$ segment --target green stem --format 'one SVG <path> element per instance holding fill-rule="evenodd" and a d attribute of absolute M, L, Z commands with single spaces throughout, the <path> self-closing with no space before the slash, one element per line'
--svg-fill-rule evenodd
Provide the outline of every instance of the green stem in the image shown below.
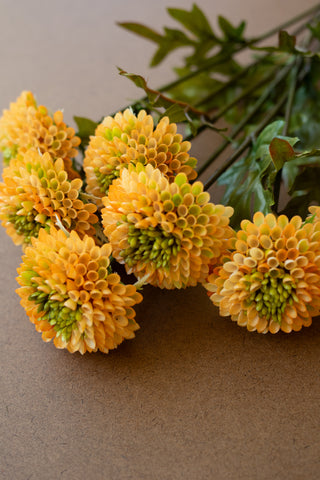
<path fill-rule="evenodd" d="M 249 96 L 260 87 L 266 83 L 272 78 L 273 78 L 275 74 L 279 67 L 277 66 L 276 68 L 271 71 L 268 75 L 242 92 L 231 101 L 228 103 L 222 108 L 214 115 L 210 118 L 210 122 L 213 123 L 220 119 L 224 114 L 241 101 L 248 97 Z"/>
<path fill-rule="evenodd" d="M 255 43 L 260 42 L 278 33 L 279 31 L 284 29 L 300 21 L 309 16 L 311 16 L 315 13 L 320 9 L 320 2 L 313 7 L 303 12 L 283 23 L 279 26 L 274 28 L 263 34 L 255 39 Z"/>
<path fill-rule="evenodd" d="M 247 114 L 237 126 L 238 127 L 234 128 L 229 136 L 230 139 L 234 139 L 241 131 L 258 111 L 269 96 L 273 91 L 281 82 L 287 75 L 290 71 L 292 67 L 292 63 L 290 62 L 281 69 L 274 79 L 261 95 L 255 103 Z M 230 142 L 226 140 L 218 147 L 210 157 L 198 171 L 198 177 L 212 164 L 225 149 L 229 146 Z"/>
<path fill-rule="evenodd" d="M 249 70 L 254 68 L 257 66 L 269 56 L 271 55 L 269 54 L 261 56 L 258 60 L 257 60 L 243 69 L 232 77 L 226 82 L 218 88 L 205 98 L 195 104 L 197 108 L 198 107 L 199 107 L 206 104 L 214 98 L 222 93 L 227 89 L 235 84 L 243 77 L 249 72 Z"/>
<path fill-rule="evenodd" d="M 255 137 L 262 131 L 281 109 L 287 100 L 290 92 L 285 91 L 278 101 L 276 105 L 267 113 L 262 122 L 257 126 L 252 134 L 245 139 L 239 147 L 229 158 L 222 167 L 216 170 L 216 172 L 211 176 L 207 182 L 204 187 L 207 190 L 213 183 L 217 181 L 220 176 L 236 161 L 239 157 L 250 145 Z M 308 69 L 304 69 L 300 74 L 297 81 L 300 84 L 308 73 Z"/>
<path fill-rule="evenodd" d="M 291 75 L 291 79 L 289 89 L 288 101 L 286 106 L 285 115 L 285 123 L 283 128 L 282 135 L 287 136 L 290 125 L 290 120 L 292 112 L 293 105 L 296 89 L 298 78 L 298 73 L 302 65 L 302 59 L 301 57 L 297 59 L 296 60 L 295 65 L 292 71 Z"/>
<path fill-rule="evenodd" d="M 220 95 L 222 93 L 227 89 L 236 83 L 252 69 L 253 69 L 263 62 L 269 58 L 267 57 L 272 58 L 272 54 L 268 53 L 263 55 L 254 62 L 245 67 L 238 73 L 231 77 L 230 80 L 225 83 L 205 98 L 195 104 L 196 108 L 206 104 L 210 101 L 216 96 Z M 295 36 L 299 35 L 301 32 L 307 28 L 307 24 L 301 25 L 292 32 L 292 35 Z"/>
<path fill-rule="evenodd" d="M 320 9 L 320 4 L 317 5 L 307 10 L 261 35 L 235 47 L 232 51 L 220 56 L 218 59 L 214 57 L 210 59 L 201 67 L 193 71 L 186 75 L 164 85 L 158 90 L 161 92 L 168 91 L 203 72 L 230 59 L 231 56 L 272 36 L 281 30 L 297 23 L 307 17 L 312 15 Z M 147 95 L 130 105 L 133 106 L 139 102 L 144 102 L 148 100 Z M 216 96 L 218 94 L 228 86 L 221 86 L 222 90 L 218 89 L 215 93 Z M 243 72 L 239 72 L 239 78 L 241 78 Z M 237 75 L 232 80 L 233 83 Z"/>
<path fill-rule="evenodd" d="M 298 78 L 298 74 L 303 62 L 302 57 L 298 57 L 300 58 L 296 58 L 294 68 L 291 74 L 291 79 L 289 89 L 288 99 L 285 112 L 285 123 L 283 128 L 282 135 L 287 136 L 290 126 L 290 122 L 292 111 L 296 90 Z M 278 211 L 279 200 L 281 187 L 282 177 L 282 167 L 277 173 L 275 178 L 274 185 L 274 204 L 272 209 L 276 214 Z M 310 31 L 308 37 L 305 41 L 305 45 L 310 45 L 312 40 L 312 36 Z"/>
<path fill-rule="evenodd" d="M 175 87 L 182 82 L 190 79 L 202 72 L 214 66 L 222 63 L 227 60 L 229 60 L 230 56 L 258 43 L 259 43 L 268 38 L 273 36 L 281 30 L 297 23 L 307 17 L 317 12 L 320 8 L 320 2 L 317 5 L 299 14 L 285 22 L 259 36 L 252 39 L 239 46 L 236 46 L 233 52 L 229 52 L 218 59 L 214 58 L 198 69 L 190 73 L 185 76 L 167 84 L 161 87 L 160 91 L 164 91 L 169 90 Z"/>
<path fill-rule="evenodd" d="M 284 104 L 287 98 L 287 91 L 281 97 L 277 104 L 270 111 L 265 117 L 263 121 L 257 126 L 252 134 L 246 138 L 238 148 L 229 158 L 224 164 L 223 166 L 216 170 L 216 171 L 208 180 L 204 186 L 205 190 L 209 189 L 213 183 L 215 183 L 222 174 L 234 163 L 245 150 L 249 147 L 252 142 L 254 137 L 260 133 L 263 129 L 271 120 L 278 112 Z"/>
<path fill-rule="evenodd" d="M 295 65 L 291 73 L 291 78 L 290 82 L 287 102 L 285 112 L 285 123 L 282 131 L 282 135 L 285 136 L 289 133 L 288 132 L 292 110 L 296 89 L 299 69 L 301 68 L 302 63 L 302 59 L 301 57 L 295 60 Z M 274 196 L 274 204 L 272 208 L 273 212 L 277 214 L 278 210 L 280 192 L 282 177 L 282 168 L 278 170 L 275 178 L 273 190 Z"/>

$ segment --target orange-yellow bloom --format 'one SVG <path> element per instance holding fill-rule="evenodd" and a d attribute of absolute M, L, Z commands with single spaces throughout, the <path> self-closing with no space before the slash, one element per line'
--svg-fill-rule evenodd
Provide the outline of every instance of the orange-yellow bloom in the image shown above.
<path fill-rule="evenodd" d="M 184 173 L 179 173 L 171 184 L 158 169 L 150 165 L 144 166 L 139 163 L 121 170 L 120 177 L 110 186 L 108 196 L 103 199 L 102 219 L 105 233 L 113 247 L 113 255 L 120 263 L 124 263 L 128 273 L 134 273 L 138 279 L 146 278 L 146 281 L 152 285 L 170 289 L 191 286 L 203 281 L 207 277 L 209 263 L 217 260 L 228 245 L 233 232 L 228 225 L 233 208 L 209 203 L 210 197 L 209 193 L 203 191 L 203 184 L 198 181 L 191 185 Z"/>
<path fill-rule="evenodd" d="M 38 239 L 32 238 L 32 246 L 26 248 L 22 263 L 18 271 L 19 276 L 17 280 L 21 287 L 17 289 L 22 305 L 37 331 L 42 332 L 43 341 L 49 342 L 52 338 L 57 348 L 65 348 L 72 353 L 78 351 L 82 353 L 100 350 L 105 353 L 115 348 L 125 339 L 133 338 L 135 330 L 139 328 L 135 320 L 135 312 L 132 307 L 143 300 L 141 294 L 137 292 L 135 286 L 122 284 L 119 275 L 111 272 L 110 263 L 111 247 L 108 243 L 99 248 L 92 238 L 86 236 L 81 240 L 74 230 L 68 238 L 63 232 L 52 227 L 49 233 L 41 228 Z"/>
<path fill-rule="evenodd" d="M 59 158 L 63 159 L 69 178 L 74 178 L 80 175 L 72 167 L 72 158 L 79 154 L 76 148 L 81 142 L 80 138 L 76 136 L 73 128 L 66 125 L 63 121 L 63 112 L 57 111 L 51 115 L 46 107 L 37 104 L 36 100 L 31 92 L 24 91 L 16 101 L 10 104 L 10 110 L 4 110 L 2 118 L 0 120 L 0 149 L 3 153 L 5 161 L 8 162 L 12 158 L 16 158 L 17 154 L 23 154 L 31 148 L 36 148 L 42 153 L 49 152 L 54 159 Z"/>
<path fill-rule="evenodd" d="M 249 331 L 268 332 L 276 333 L 280 330 L 285 332 L 298 331 L 304 326 L 311 326 L 313 316 L 320 315 L 320 250 L 319 246 L 320 232 L 320 222 L 303 224 L 300 216 L 295 216 L 289 221 L 283 214 L 277 218 L 272 214 L 264 215 L 258 211 L 253 218 L 253 222 L 243 219 L 233 250 L 225 256 L 223 265 L 215 268 L 209 277 L 205 286 L 209 291 L 212 302 L 219 307 L 221 316 L 229 316 L 241 326 L 246 326 Z"/>
<path fill-rule="evenodd" d="M 82 236 L 86 234 L 91 235 L 95 234 L 94 224 L 98 222 L 98 218 L 94 213 L 97 208 L 95 204 L 82 202 L 81 197 L 82 180 L 76 178 L 70 181 L 64 167 L 64 163 L 62 159 L 53 160 L 49 152 L 42 155 L 36 150 L 30 149 L 23 155 L 18 155 L 18 159 L 12 159 L 9 166 L 4 169 L 3 175 L 4 183 L 0 183 L 0 218 L 8 233 L 12 238 L 15 244 L 29 244 L 32 236 L 37 236 L 40 228 L 49 226 L 51 222 L 60 221 L 67 230 L 74 229 Z"/>
<path fill-rule="evenodd" d="M 320 221 L 320 206 L 311 206 L 307 209 L 309 209 L 310 215 L 308 215 L 306 221 L 308 222 L 315 223 L 319 221 Z"/>
<path fill-rule="evenodd" d="M 177 133 L 177 127 L 175 123 L 169 123 L 168 117 L 163 117 L 155 128 L 152 116 L 141 110 L 136 117 L 129 108 L 122 113 L 117 113 L 114 118 L 108 115 L 97 128 L 95 134 L 91 139 L 85 155 L 84 164 L 87 180 L 87 191 L 97 197 L 105 196 L 112 181 L 119 176 L 121 168 L 131 163 L 135 164 L 139 162 L 145 165 L 150 164 L 161 171 L 171 183 L 179 172 L 184 172 L 189 180 L 195 179 L 197 175 L 194 168 L 196 164 L 196 159 L 189 156 L 188 151 L 191 147 L 190 141 L 183 141 L 182 135 Z"/>

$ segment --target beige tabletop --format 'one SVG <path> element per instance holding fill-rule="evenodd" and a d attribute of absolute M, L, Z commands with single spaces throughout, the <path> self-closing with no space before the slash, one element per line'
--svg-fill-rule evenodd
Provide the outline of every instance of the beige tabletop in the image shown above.
<path fill-rule="evenodd" d="M 176 291 L 164 291 L 150 287 L 144 289 L 144 301 L 137 309 L 137 320 L 141 327 L 134 340 L 127 341 L 110 354 L 70 354 L 43 342 L 24 312 L 15 293 L 17 269 L 22 252 L 0 228 L 1 334 L 1 413 L 0 478 L 8 480 L 87 479 L 106 480 L 300 479 L 320 479 L 320 323 L 316 320 L 311 327 L 294 334 L 261 335 L 249 332 L 231 322 L 230 318 L 220 318 L 202 287 Z M 179 55 L 171 55 L 166 63 L 152 70 L 148 65 L 154 48 L 152 44 L 117 27 L 116 21 L 139 21 L 158 29 L 165 25 L 175 26 L 165 11 L 166 6 L 191 7 L 191 0 L 162 1 L 124 0 L 57 0 L 53 2 L 34 0 L 0 0 L 0 109 L 6 108 L 25 88 L 34 91 L 39 102 L 55 110 L 63 107 L 66 120 L 73 125 L 72 115 L 78 115 L 98 119 L 128 104 L 143 93 L 125 79 L 118 76 L 116 66 L 146 76 L 152 86 L 157 87 L 174 78 L 171 68 L 179 62 Z M 316 4 L 315 0 L 198 0 L 199 5 L 213 22 L 219 13 L 236 22 L 247 18 L 249 34 L 256 35 L 308 7 Z M 204 160 L 216 139 L 207 138 L 193 147 L 193 154 Z"/>

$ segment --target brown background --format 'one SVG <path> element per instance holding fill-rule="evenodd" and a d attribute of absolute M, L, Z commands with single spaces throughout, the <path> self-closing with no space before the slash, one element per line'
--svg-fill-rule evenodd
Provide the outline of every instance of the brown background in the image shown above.
<path fill-rule="evenodd" d="M 141 328 L 135 340 L 125 342 L 112 354 L 71 354 L 44 343 L 27 318 L 14 291 L 16 287 L 15 276 L 21 252 L 0 229 L 1 361 L 1 479 L 112 479 L 160 480 L 183 479 L 316 479 L 320 477 L 319 360 L 320 323 L 316 320 L 312 327 L 295 334 L 261 335 L 250 333 L 234 324 L 227 318 L 220 318 L 201 287 L 180 291 L 162 291 L 149 287 L 144 290 L 145 301 L 136 311 Z M 154 46 L 117 27 L 115 21 L 140 21 L 159 29 L 164 25 L 176 25 L 165 12 L 165 6 L 190 7 L 191 1 L 80 1 L 0 0 L 0 109 L 6 108 L 24 89 L 32 90 L 40 102 L 55 110 L 63 106 L 67 122 L 72 123 L 73 113 L 97 119 L 125 105 L 141 93 L 127 80 L 118 76 L 115 66 L 145 75 L 153 86 L 159 86 L 173 78 L 171 68 L 180 56 L 172 55 L 164 65 L 152 70 L 147 67 Z M 317 2 L 311 0 L 214 0 L 198 0 L 212 22 L 220 13 L 237 22 L 246 17 L 250 34 L 256 35 Z M 201 159 L 207 156 L 215 139 L 208 138 L 195 146 L 193 153 Z"/>

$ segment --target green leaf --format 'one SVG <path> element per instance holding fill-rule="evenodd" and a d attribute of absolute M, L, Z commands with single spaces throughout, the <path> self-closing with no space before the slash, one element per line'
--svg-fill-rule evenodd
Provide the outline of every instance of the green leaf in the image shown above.
<path fill-rule="evenodd" d="M 269 165 L 269 161 L 257 162 L 251 165 L 251 161 L 247 158 L 242 158 L 232 167 L 228 169 L 225 173 L 219 180 L 219 184 L 228 185 L 221 203 L 234 207 L 234 214 L 232 218 L 232 223 L 235 228 L 239 226 L 242 219 L 246 218 L 251 219 L 253 211 L 260 211 L 266 214 L 270 212 L 270 208 L 274 202 L 273 193 L 269 188 L 265 189 L 262 183 L 262 176 L 266 171 Z"/>
<path fill-rule="evenodd" d="M 320 40 L 320 22 L 318 21 L 317 23 L 313 25 L 309 24 L 308 27 L 312 34 L 316 39 Z"/>
<path fill-rule="evenodd" d="M 129 22 L 118 23 L 118 25 L 126 29 L 158 44 L 158 48 L 151 61 L 151 66 L 157 66 L 169 53 L 177 48 L 195 45 L 195 41 L 191 39 L 183 32 L 176 29 L 165 27 L 163 35 L 148 27 L 142 24 Z"/>
<path fill-rule="evenodd" d="M 157 107 L 163 107 L 166 109 L 162 116 L 168 116 L 172 122 L 187 122 L 194 137 L 204 120 L 202 111 L 195 110 L 191 105 L 180 101 L 178 102 L 170 98 L 165 96 L 159 91 L 149 88 L 145 79 L 140 75 L 130 74 L 119 68 L 119 73 L 134 82 L 136 86 L 143 89 L 146 92 L 149 102 L 148 106 L 151 110 Z M 217 131 L 221 131 L 218 128 Z"/>
<path fill-rule="evenodd" d="M 268 146 L 275 137 L 280 135 L 284 125 L 284 121 L 282 120 L 277 120 L 265 127 L 258 137 L 254 145 L 254 151 L 255 151 L 261 147 L 266 146 Z"/>
<path fill-rule="evenodd" d="M 161 37 L 161 41 L 158 42 L 159 46 L 151 61 L 150 66 L 155 66 L 159 64 L 169 53 L 178 48 L 188 46 L 194 46 L 194 41 L 190 39 L 182 32 L 178 30 L 166 27 L 164 28 L 165 36 Z"/>
<path fill-rule="evenodd" d="M 269 146 L 273 139 L 280 134 L 284 125 L 284 120 L 278 120 L 268 125 L 260 134 L 252 146 L 247 156 L 239 160 L 226 171 L 219 179 L 219 184 L 226 185 L 226 189 L 222 201 L 223 204 L 232 206 L 234 209 L 234 214 L 232 218 L 233 227 L 238 227 L 242 219 L 252 217 L 253 212 L 260 211 L 265 214 L 270 213 L 271 207 L 274 203 L 273 189 L 273 185 L 276 174 L 276 170 L 272 161 L 269 150 Z"/>
<path fill-rule="evenodd" d="M 202 124 L 201 120 L 197 118 L 193 118 L 187 111 L 178 104 L 174 104 L 167 108 L 161 117 L 168 116 L 171 122 L 176 123 L 187 123 L 193 136 L 196 136 L 199 128 Z M 217 128 L 216 131 L 219 132 L 222 130 Z"/>
<path fill-rule="evenodd" d="M 296 42 L 296 37 L 290 34 L 284 30 L 279 31 L 279 49 L 282 51 L 286 51 L 290 53 L 295 53 L 296 49 L 295 50 Z"/>
<path fill-rule="evenodd" d="M 82 152 L 87 145 L 88 145 L 91 134 L 93 136 L 98 125 L 98 123 L 88 118 L 84 117 L 74 116 L 73 118 L 77 125 L 78 129 L 77 135 L 81 138 L 81 146 Z"/>
<path fill-rule="evenodd" d="M 273 162 L 276 169 L 278 171 L 283 168 L 284 163 L 294 158 L 295 158 L 295 153 L 292 147 L 292 142 L 290 142 L 286 139 L 279 137 L 275 137 L 271 142 L 269 147 L 269 151 Z M 293 145 L 300 139 L 296 138 L 295 137 Z"/>
<path fill-rule="evenodd" d="M 283 212 L 291 216 L 298 214 L 304 218 L 307 214 L 308 206 L 313 203 L 320 204 L 320 192 L 318 179 L 320 178 L 320 166 L 315 166 L 312 168 L 307 168 L 296 177 L 292 190 L 292 197 L 285 208 Z"/>
<path fill-rule="evenodd" d="M 208 98 L 209 95 L 211 94 L 222 85 L 221 81 L 213 79 L 205 73 L 196 76 L 187 81 L 183 81 L 178 85 L 172 89 L 170 89 L 170 96 L 177 99 L 195 106 L 196 104 L 201 105 L 201 109 L 208 110 L 212 107 L 210 103 L 206 101 L 203 105 L 201 101 Z M 218 99 L 221 104 L 223 101 L 223 95 L 218 97 Z M 190 71 L 188 69 L 184 69 L 185 73 Z M 181 69 L 179 72 L 183 75 L 183 71 Z M 214 102 L 217 103 L 217 98 Z"/>
<path fill-rule="evenodd" d="M 142 24 L 129 22 L 120 22 L 122 23 L 118 23 L 118 25 L 132 32 L 152 41 L 156 43 L 161 43 L 162 39 L 162 35 L 150 28 Z"/>
<path fill-rule="evenodd" d="M 173 103 L 162 98 L 161 92 L 152 89 L 148 87 L 146 80 L 140 75 L 129 73 L 118 67 L 119 73 L 120 75 L 124 76 L 129 79 L 139 88 L 143 89 L 147 95 L 150 103 L 154 106 L 158 106 L 167 108 L 171 106 Z"/>
<path fill-rule="evenodd" d="M 80 137 L 87 136 L 87 137 L 94 134 L 96 129 L 98 125 L 98 123 L 88 118 L 84 117 L 74 116 L 74 120 L 76 123 L 78 128 L 78 132 L 77 133 Z"/>
<path fill-rule="evenodd" d="M 290 54 L 299 55 L 310 57 L 314 56 L 319 54 L 318 53 L 314 53 L 305 49 L 304 47 L 296 46 L 296 37 L 290 34 L 284 30 L 279 31 L 279 42 L 277 47 L 272 46 L 268 47 L 269 46 L 262 47 L 250 46 L 251 50 L 263 51 L 272 53 L 281 52 L 286 52 Z"/>
<path fill-rule="evenodd" d="M 205 15 L 198 6 L 194 4 L 190 12 L 186 10 L 182 9 L 172 8 L 168 8 L 167 10 L 171 17 L 178 21 L 188 30 L 194 34 L 199 38 L 202 38 L 208 36 L 218 41 L 218 40 L 214 34 L 212 29 Z"/>
<path fill-rule="evenodd" d="M 220 15 L 218 19 L 219 26 L 223 33 L 224 33 L 226 40 L 237 42 L 240 42 L 244 40 L 243 37 L 243 33 L 246 26 L 246 22 L 242 21 L 238 27 L 234 27 L 226 18 Z"/>
<path fill-rule="evenodd" d="M 180 106 L 176 104 L 175 105 L 171 105 L 163 114 L 162 116 L 168 116 L 170 120 L 170 122 L 177 123 L 181 122 L 185 122 L 187 119 L 184 109 Z"/>

